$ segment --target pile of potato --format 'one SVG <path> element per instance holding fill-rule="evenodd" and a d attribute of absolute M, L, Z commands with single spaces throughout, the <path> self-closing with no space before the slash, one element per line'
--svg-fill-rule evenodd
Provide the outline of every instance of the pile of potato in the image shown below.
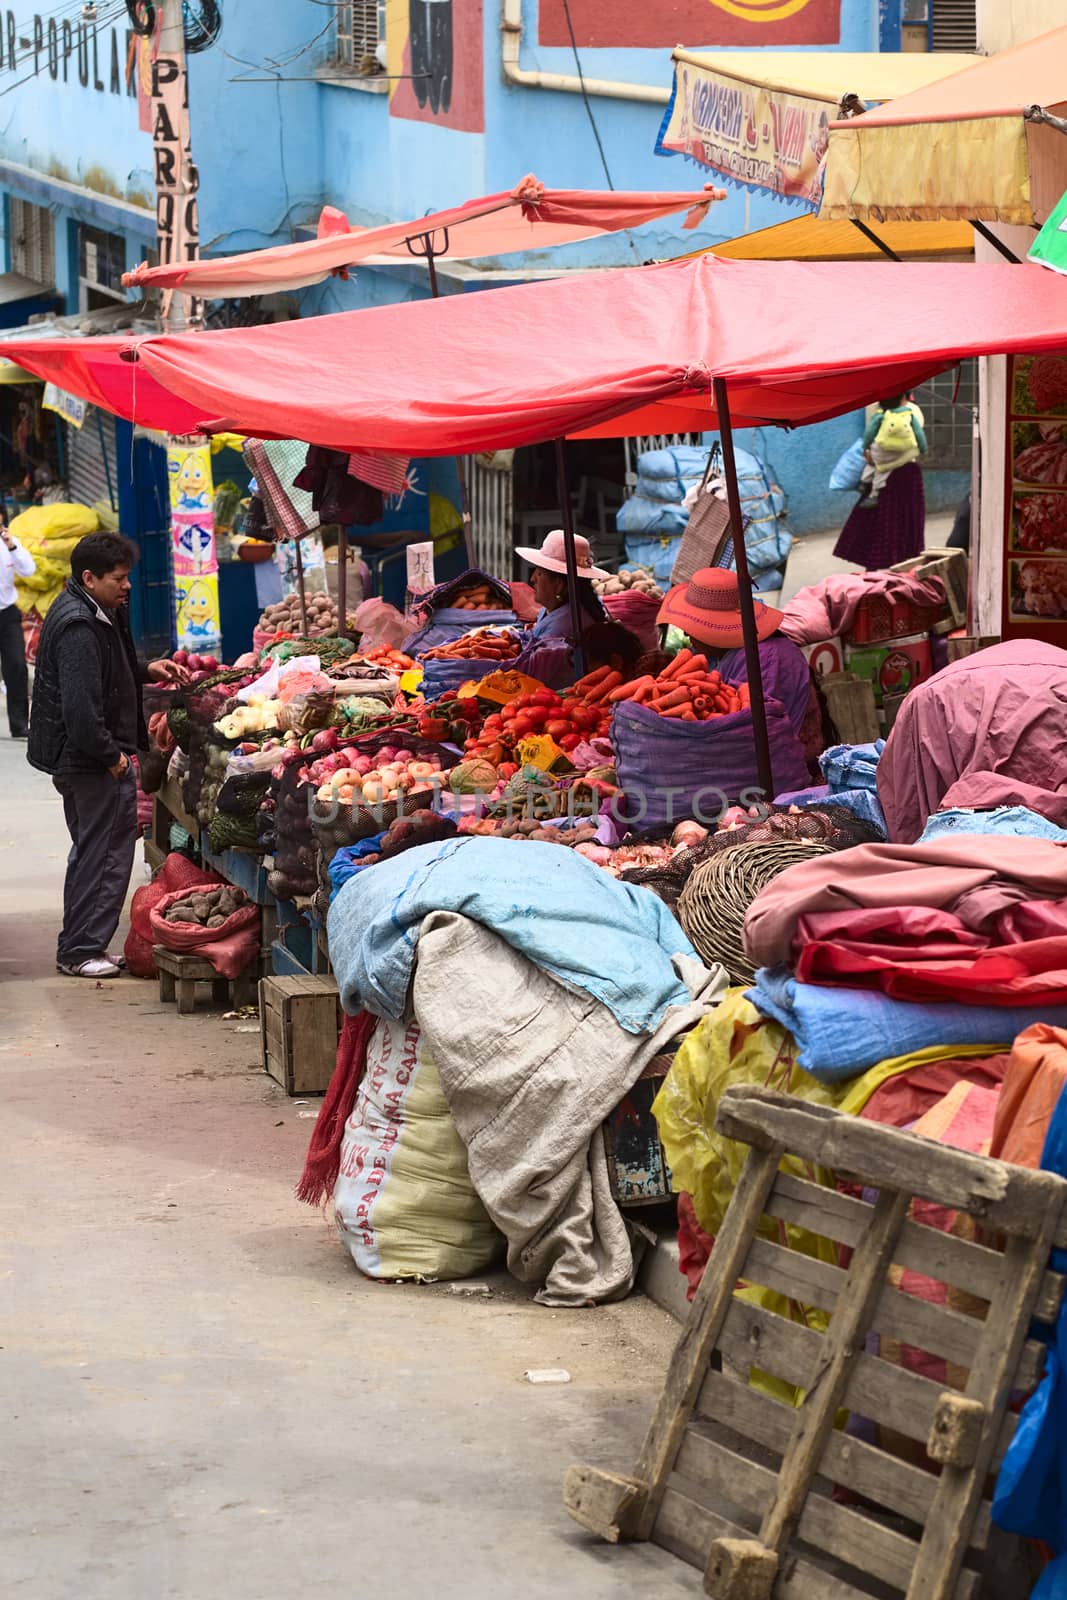
<path fill-rule="evenodd" d="M 188 898 L 172 904 L 163 915 L 167 922 L 194 924 L 209 928 L 219 928 L 231 915 L 253 903 L 243 891 L 235 887 L 226 885 L 190 893 Z"/>
<path fill-rule="evenodd" d="M 631 591 L 648 595 L 652 599 L 662 599 L 663 594 L 649 569 L 639 567 L 631 569 L 625 569 L 610 578 L 593 580 L 595 590 L 601 596 L 619 595 Z"/>
<path fill-rule="evenodd" d="M 258 629 L 263 633 L 284 632 L 301 635 L 303 628 L 298 595 L 292 594 L 279 602 L 265 608 L 258 622 Z M 307 637 L 333 637 L 337 635 L 338 623 L 337 605 L 331 597 L 323 593 L 307 594 L 306 600 L 307 620 Z M 354 619 L 349 618 L 350 627 Z"/>

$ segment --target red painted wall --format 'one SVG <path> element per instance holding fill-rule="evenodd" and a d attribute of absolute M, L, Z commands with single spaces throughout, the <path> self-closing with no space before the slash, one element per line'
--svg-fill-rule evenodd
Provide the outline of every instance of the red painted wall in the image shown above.
<path fill-rule="evenodd" d="M 838 44 L 840 35 L 840 0 L 569 0 L 576 43 L 588 47 L 673 47 L 681 43 L 691 47 L 773 46 Z M 539 0 L 539 42 L 546 46 L 570 46 L 571 42 L 563 0 Z"/>

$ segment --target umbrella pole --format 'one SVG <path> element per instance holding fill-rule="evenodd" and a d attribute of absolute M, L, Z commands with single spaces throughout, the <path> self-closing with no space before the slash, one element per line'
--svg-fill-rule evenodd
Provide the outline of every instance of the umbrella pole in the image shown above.
<path fill-rule="evenodd" d="M 338 569 L 337 600 L 338 616 L 338 636 L 343 639 L 348 638 L 347 612 L 347 567 L 348 545 L 347 527 L 339 525 L 337 549 Z"/>
<path fill-rule="evenodd" d="M 573 514 L 565 452 L 565 440 L 560 436 L 555 441 L 558 486 L 560 494 L 567 576 L 568 595 L 576 665 L 578 677 L 584 672 L 584 652 L 582 646 L 582 624 L 578 585 L 579 579 L 574 535 Z"/>
<path fill-rule="evenodd" d="M 406 240 L 406 246 L 410 254 L 419 259 L 425 259 L 427 264 L 431 299 L 441 298 L 435 262 L 434 238 L 432 231 Z M 475 553 L 469 506 L 469 497 L 464 457 L 458 454 L 455 458 L 460 489 L 462 522 L 467 559 L 470 567 L 475 566 Z M 444 232 L 444 245 L 441 254 L 445 254 L 449 247 L 449 236 L 447 228 Z M 417 243 L 421 243 L 422 248 L 416 248 Z"/>
<path fill-rule="evenodd" d="M 748 566 L 726 380 L 714 378 L 714 399 L 718 420 L 731 523 L 734 531 L 734 547 L 746 666 L 756 747 L 757 769 L 766 802 L 774 799 L 773 775 L 769 744 L 754 603 Z"/>
<path fill-rule="evenodd" d="M 295 542 L 295 566 L 301 625 L 301 637 L 308 638 L 308 629 L 304 575 L 300 541 L 298 538 Z"/>

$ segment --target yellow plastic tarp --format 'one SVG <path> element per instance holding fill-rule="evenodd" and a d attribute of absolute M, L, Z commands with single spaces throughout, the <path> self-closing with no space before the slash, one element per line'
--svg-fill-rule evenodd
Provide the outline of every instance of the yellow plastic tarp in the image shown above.
<path fill-rule="evenodd" d="M 43 618 L 60 592 L 70 572 L 70 556 L 79 539 L 99 528 L 99 519 L 95 511 L 78 503 L 57 504 L 31 508 L 15 517 L 11 524 L 11 532 L 34 559 L 36 571 L 26 578 L 16 578 L 16 603 L 21 612 L 26 613 L 33 609 Z"/>
<path fill-rule="evenodd" d="M 930 1062 L 994 1053 L 994 1047 L 936 1047 L 881 1062 L 856 1078 L 825 1084 L 795 1064 L 793 1037 L 779 1024 L 761 1016 L 740 987 L 729 990 L 724 1001 L 687 1036 L 653 1105 L 675 1192 L 689 1192 L 700 1227 L 713 1236 L 718 1233 L 750 1148 L 716 1132 L 715 1115 L 726 1088 L 737 1085 L 772 1088 L 810 1103 L 857 1116 L 877 1089 L 892 1077 Z M 829 1316 L 758 1285 L 745 1285 L 736 1291 L 739 1298 L 823 1332 Z M 764 1218 L 758 1231 L 769 1239 L 837 1266 L 836 1246 L 804 1230 Z M 794 1155 L 785 1155 L 781 1171 L 832 1188 L 835 1175 Z M 755 1386 L 791 1405 L 801 1397 L 794 1387 L 762 1373 L 754 1373 Z"/>

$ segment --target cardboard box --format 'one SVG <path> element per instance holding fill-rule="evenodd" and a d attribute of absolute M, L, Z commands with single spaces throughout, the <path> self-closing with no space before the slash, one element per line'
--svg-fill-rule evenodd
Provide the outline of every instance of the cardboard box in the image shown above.
<path fill-rule="evenodd" d="M 841 673 L 844 669 L 844 652 L 841 637 L 833 637 L 816 643 L 800 646 L 815 675 L 820 678 L 830 673 Z"/>
<path fill-rule="evenodd" d="M 881 707 L 885 694 L 898 695 L 906 693 L 918 683 L 931 677 L 933 672 L 931 645 L 927 635 L 915 635 L 910 638 L 889 641 L 882 644 L 846 647 L 846 663 L 848 672 L 871 683 L 876 705 Z"/>

